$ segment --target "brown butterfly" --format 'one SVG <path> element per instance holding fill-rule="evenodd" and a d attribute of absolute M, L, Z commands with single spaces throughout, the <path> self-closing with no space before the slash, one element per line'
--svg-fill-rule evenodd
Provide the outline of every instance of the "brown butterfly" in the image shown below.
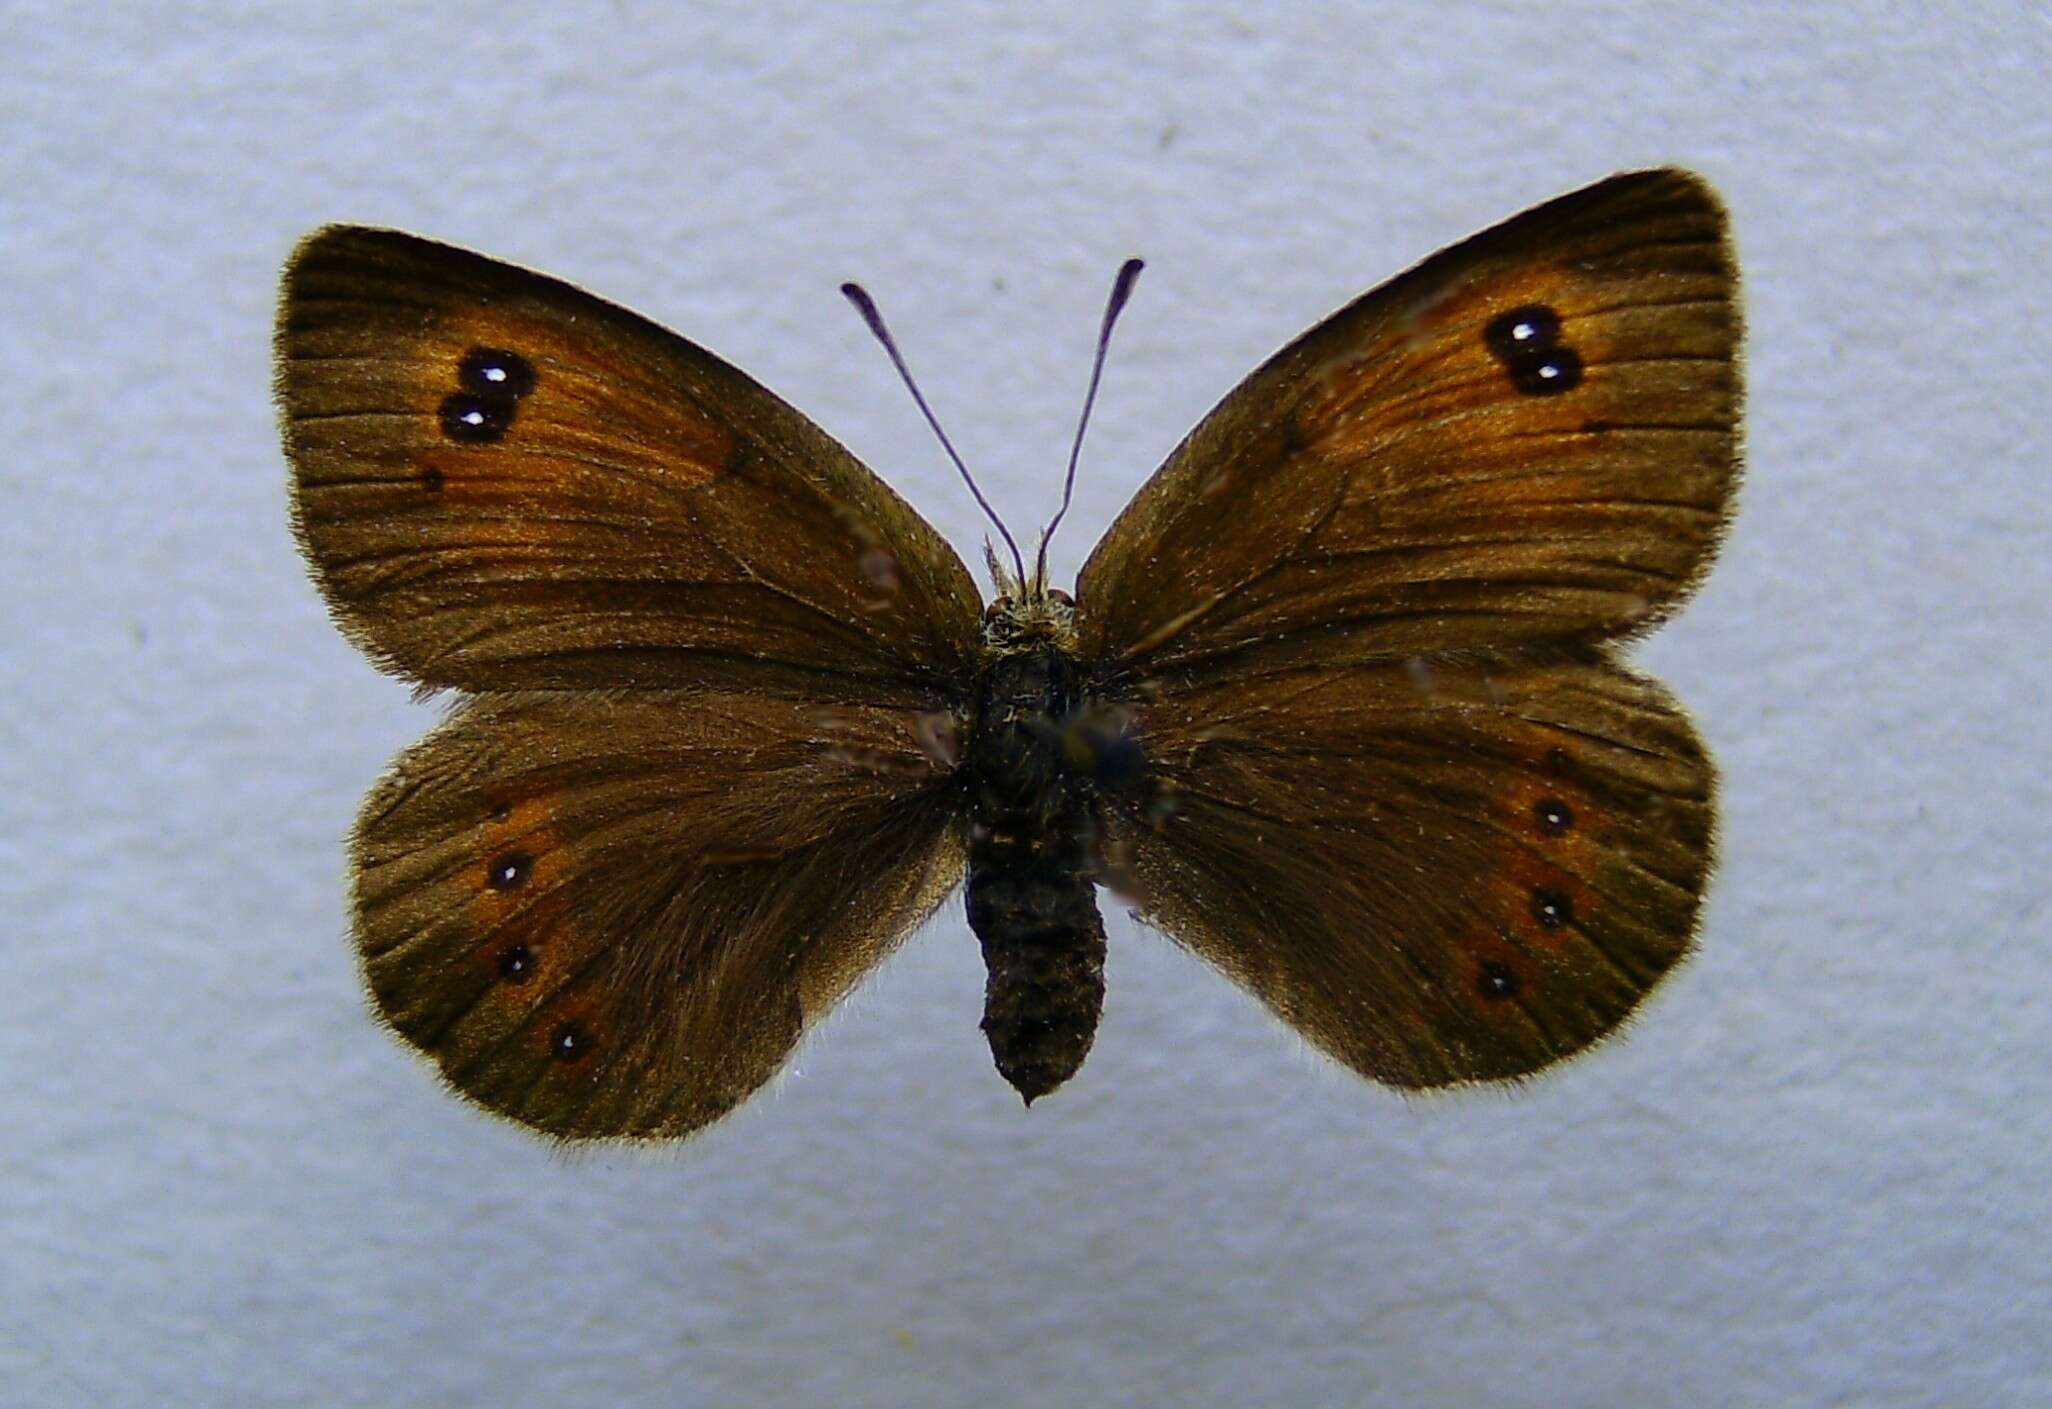
<path fill-rule="evenodd" d="M 990 971 L 984 1025 L 999 1069 L 1030 1102 L 1078 1070 L 1103 1000 L 1101 882 L 1349 1068 L 1402 1089 L 1521 1077 L 1578 1052 L 1616 1028 L 1689 949 L 1712 857 L 1714 771 L 1682 708 L 1615 653 L 1686 599 L 1720 541 L 1736 481 L 1740 395 L 1736 269 L 1720 203 L 1701 179 L 1669 169 L 1621 175 L 1545 204 L 1431 258 L 1325 320 L 1249 376 L 1171 454 L 1086 561 L 1071 599 L 1013 549 L 987 609 L 962 562 L 916 513 L 817 426 L 736 369 L 638 316 L 543 276 L 393 231 L 334 226 L 302 243 L 284 276 L 276 375 L 300 541 L 341 628 L 380 666 L 462 702 L 374 788 L 353 839 L 355 934 L 377 1010 L 466 1097 L 561 1140 L 685 1136 L 724 1115 L 776 1073 L 804 1032 L 962 882 Z M 1098 345 L 1101 354 L 1138 264 L 1122 270 Z"/>

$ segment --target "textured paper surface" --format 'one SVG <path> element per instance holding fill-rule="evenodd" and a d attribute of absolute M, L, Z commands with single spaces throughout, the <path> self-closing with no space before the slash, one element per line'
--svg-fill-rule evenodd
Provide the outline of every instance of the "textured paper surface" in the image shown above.
<path fill-rule="evenodd" d="M 0 165 L 0 661 L 0 993 L 0 1403 L 25 1404 L 1411 1405 L 2028 1404 L 2052 1400 L 2048 691 L 2052 150 L 2044 8 L 1837 6 L 1796 17 L 1728 5 L 1153 7 L 661 5 L 6 6 Z M 1750 472 L 1724 559 L 1693 606 L 1641 652 L 1695 709 L 1727 775 L 1723 857 L 1701 952 L 1624 1041 L 1520 1093 L 1406 1102 L 1323 1066 L 1237 991 L 1117 916 L 1105 1028 L 1080 1081 L 1028 1113 L 991 1069 L 978 1032 L 981 968 L 956 902 L 811 1042 L 782 1086 L 682 1154 L 565 1159 L 458 1104 L 364 1014 L 345 938 L 340 841 L 372 776 L 434 717 L 334 633 L 294 554 L 268 389 L 270 304 L 290 242 L 325 220 L 392 223 L 545 268 L 643 310 L 741 363 L 841 436 L 971 555 L 980 520 L 835 285 L 865 279 L 966 454 L 1018 526 L 1050 512 L 1104 288 L 1122 256 L 1151 260 L 1120 337 L 1057 566 L 1064 577 L 1156 461 L 1235 379 L 1321 314 L 1444 243 L 1611 170 L 1676 160 L 1706 172 L 1730 198 L 1750 293 Z"/>

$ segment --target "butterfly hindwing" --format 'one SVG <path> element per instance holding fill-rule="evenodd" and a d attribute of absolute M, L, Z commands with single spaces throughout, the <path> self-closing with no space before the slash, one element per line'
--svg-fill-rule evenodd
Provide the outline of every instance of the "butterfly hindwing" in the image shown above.
<path fill-rule="evenodd" d="M 302 243 L 287 268 L 278 326 L 278 386 L 301 541 L 342 627 L 378 662 L 427 685 L 475 689 L 715 686 L 872 701 L 916 701 L 972 663 L 980 599 L 961 561 L 919 516 L 822 430 L 736 369 L 653 323 L 550 278 L 395 231 L 331 226 Z"/>
<path fill-rule="evenodd" d="M 1134 708 L 1134 730 L 1151 763 L 1152 787 L 1107 812 L 1109 857 L 1139 898 L 1141 916 L 1242 984 L 1320 1048 L 1368 1078 L 1408 1089 L 1518 1077 L 1572 1054 L 1613 1030 L 1688 951 L 1713 854 L 1713 768 L 1686 717 L 1661 687 L 1586 649 L 1479 661 L 1327 667 L 1211 684 Z"/>
<path fill-rule="evenodd" d="M 1736 269 L 1722 208 L 1705 182 L 1681 171 L 1624 174 L 1536 208 L 1427 260 L 1314 328 L 1249 377 L 1202 422 L 1120 516 L 1082 569 L 1077 594 L 1082 651 L 1108 673 L 1172 681 L 1181 676 L 1618 636 L 1650 626 L 1686 596 L 1714 550 L 1727 514 L 1737 464 L 1740 387 Z"/>
<path fill-rule="evenodd" d="M 486 1107 L 560 1139 L 682 1136 L 722 1116 L 781 1067 L 802 1033 L 955 886 L 962 868 L 951 790 L 921 741 L 921 717 L 904 711 L 707 693 L 654 691 L 505 693 L 473 701 L 400 758 L 365 804 L 354 847 L 356 938 L 376 1009 L 458 1089 Z"/>

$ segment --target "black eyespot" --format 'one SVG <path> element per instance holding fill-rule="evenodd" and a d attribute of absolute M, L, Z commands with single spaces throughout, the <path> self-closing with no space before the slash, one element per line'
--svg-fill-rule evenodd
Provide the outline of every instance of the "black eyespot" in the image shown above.
<path fill-rule="evenodd" d="M 1564 775 L 1572 772 L 1574 766 L 1572 757 L 1565 748 L 1556 746 L 1549 749 L 1543 759 L 1543 764 L 1546 770 L 1557 775 Z"/>
<path fill-rule="evenodd" d="M 502 802 L 495 805 L 490 815 L 494 822 L 503 823 L 511 819 L 511 805 Z"/>
<path fill-rule="evenodd" d="M 591 1042 L 584 1025 L 573 1018 L 557 1027 L 550 1039 L 550 1050 L 555 1059 L 566 1064 L 581 1060 L 590 1049 Z"/>
<path fill-rule="evenodd" d="M 1568 831 L 1574 826 L 1574 814 L 1566 804 L 1555 798 L 1547 798 L 1539 801 L 1534 808 L 1535 818 L 1543 831 L 1559 835 Z"/>
<path fill-rule="evenodd" d="M 534 964 L 532 951 L 525 944 L 515 944 L 502 951 L 498 959 L 498 969 L 502 978 L 517 985 L 532 977 Z"/>
<path fill-rule="evenodd" d="M 1560 342 L 1562 323 L 1557 313 L 1548 306 L 1533 304 L 1512 309 L 1491 321 L 1484 330 L 1484 341 L 1520 391 L 1529 395 L 1556 395 L 1579 385 L 1585 367 L 1577 352 Z"/>
<path fill-rule="evenodd" d="M 430 466 L 421 471 L 419 480 L 423 488 L 430 493 L 438 493 L 444 487 L 445 477 L 443 471 L 438 468 Z"/>
<path fill-rule="evenodd" d="M 1512 361 L 1506 365 L 1514 385 L 1522 392 L 1529 395 L 1553 395 L 1566 392 L 1578 384 L 1582 377 L 1583 365 L 1580 358 L 1570 347 L 1556 347 L 1536 357 Z"/>
<path fill-rule="evenodd" d="M 1541 889 L 1534 892 L 1532 899 L 1532 913 L 1539 924 L 1545 929 L 1556 929 L 1572 922 L 1574 917 L 1572 903 L 1565 894 L 1555 891 Z"/>
<path fill-rule="evenodd" d="M 1485 1000 L 1502 1001 L 1515 997 L 1521 988 L 1521 982 L 1517 974 L 1505 964 L 1497 961 L 1486 961 L 1480 967 L 1477 979 L 1477 991 Z"/>
<path fill-rule="evenodd" d="M 524 884 L 531 874 L 534 859 L 525 853 L 513 852 L 500 857 L 489 864 L 486 878 L 489 888 L 499 891 L 510 891 Z"/>
<path fill-rule="evenodd" d="M 1485 341 L 1494 355 L 1506 363 L 1554 348 L 1557 344 L 1561 327 L 1559 316 L 1551 307 L 1533 304 L 1512 309 L 1491 321 L 1485 329 Z"/>
<path fill-rule="evenodd" d="M 460 392 L 451 395 L 442 402 L 439 414 L 442 429 L 447 438 L 462 444 L 490 444 L 502 439 L 513 421 L 514 399 L 508 395 Z"/>
<path fill-rule="evenodd" d="M 517 400 L 531 393 L 536 383 L 536 374 L 531 364 L 516 352 L 480 347 L 472 350 L 464 357 L 457 369 L 458 386 L 480 396 L 504 395 Z"/>

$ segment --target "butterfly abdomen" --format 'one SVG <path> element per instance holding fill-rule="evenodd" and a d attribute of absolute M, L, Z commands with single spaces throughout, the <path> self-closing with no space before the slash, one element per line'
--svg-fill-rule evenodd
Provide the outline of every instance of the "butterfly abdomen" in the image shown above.
<path fill-rule="evenodd" d="M 1096 903 L 1092 774 L 1077 765 L 1065 737 L 1083 705 L 1075 661 L 1056 647 L 994 657 L 981 684 L 964 767 L 971 795 L 967 905 L 970 924 L 981 943 L 988 973 L 984 1027 L 999 1072 L 1030 1102 L 1060 1086 L 1079 1069 L 1091 1046 L 1102 1008 L 1105 934 Z"/>

